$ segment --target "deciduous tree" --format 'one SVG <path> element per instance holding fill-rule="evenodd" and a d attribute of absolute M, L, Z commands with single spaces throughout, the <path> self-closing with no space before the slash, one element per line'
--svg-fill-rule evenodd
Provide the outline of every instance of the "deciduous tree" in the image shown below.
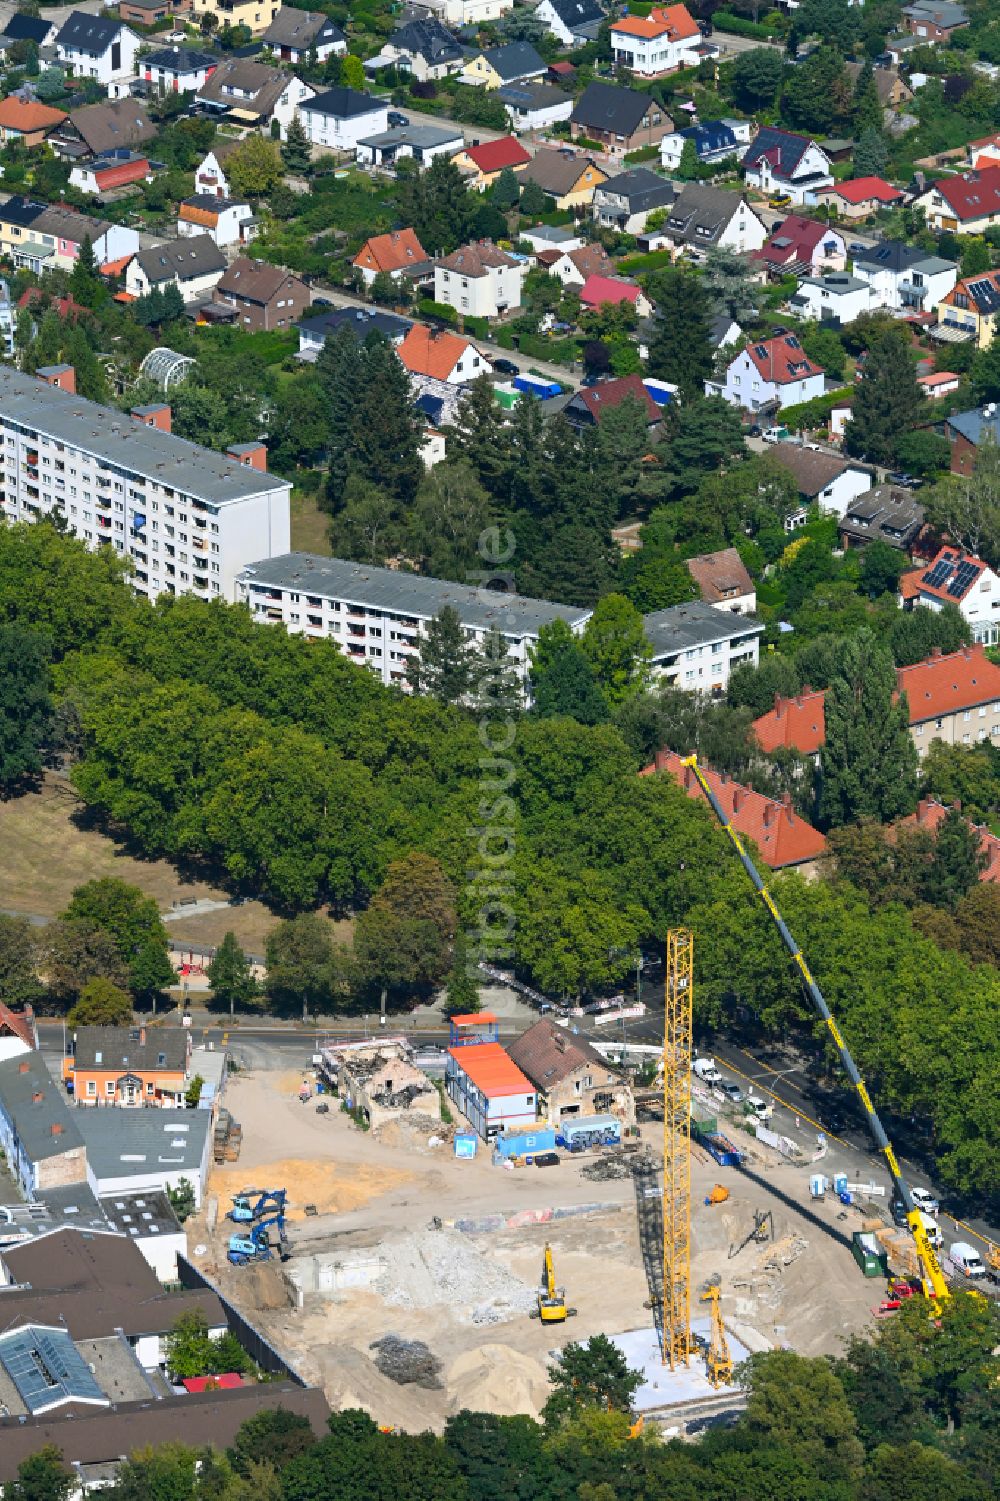
<path fill-rule="evenodd" d="M 50 648 L 45 636 L 18 621 L 6 622 L 0 620 L 0 792 L 9 792 L 25 779 L 37 776 L 42 768 L 42 750 L 53 723 L 53 705 L 49 692 L 48 679 Z"/>
<path fill-rule="evenodd" d="M 609 595 L 600 601 L 587 623 L 582 638 L 582 649 L 592 668 L 597 684 L 612 709 L 642 689 L 646 680 L 652 648 L 644 634 L 642 617 L 634 606 L 621 595 Z"/>
<path fill-rule="evenodd" d="M 146 896 L 137 888 L 115 878 L 100 878 L 76 888 L 64 916 L 67 920 L 87 923 L 111 935 L 129 975 L 130 987 L 137 996 L 149 996 L 171 984 L 176 976 L 168 956 L 168 938 L 155 900 Z"/>
<path fill-rule="evenodd" d="M 106 978 L 97 977 L 89 981 L 81 990 L 79 998 L 67 1016 L 67 1024 L 72 1027 L 91 1026 L 127 1026 L 132 1020 L 132 1003 L 128 994 Z"/>
<path fill-rule="evenodd" d="M 563 620 L 558 619 L 540 629 L 537 643 L 533 651 L 530 673 L 534 699 L 533 713 L 541 718 L 568 716 L 583 724 L 593 725 L 605 721 L 609 714 L 608 705 L 598 686 L 594 670 L 578 639 Z"/>
<path fill-rule="evenodd" d="M 266 196 L 282 177 L 283 167 L 281 155 L 277 145 L 258 134 L 251 134 L 242 141 L 226 159 L 226 174 L 236 193 L 255 199 Z"/>
<path fill-rule="evenodd" d="M 0 914 L 0 1003 L 20 1012 L 27 1005 L 35 1005 L 43 990 L 38 975 L 38 950 L 34 930 L 26 918 Z"/>

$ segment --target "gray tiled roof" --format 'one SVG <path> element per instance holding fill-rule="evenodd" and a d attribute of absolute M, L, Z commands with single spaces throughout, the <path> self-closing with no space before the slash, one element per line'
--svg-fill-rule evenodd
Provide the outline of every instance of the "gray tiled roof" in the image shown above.
<path fill-rule="evenodd" d="M 74 1115 L 38 1052 L 15 1056 L 0 1062 L 0 1110 L 11 1120 L 24 1151 L 33 1163 L 82 1147 L 83 1140 L 74 1122 Z"/>
<path fill-rule="evenodd" d="M 86 1146 L 88 1166 L 98 1180 L 146 1176 L 152 1172 L 180 1172 L 197 1179 L 204 1155 L 206 1136 L 213 1124 L 210 1110 L 181 1110 L 161 1108 L 128 1109 L 112 1107 L 80 1106 L 73 1113 L 79 1124 L 79 1131 Z"/>
<path fill-rule="evenodd" d="M 171 1071 L 185 1071 L 189 1032 L 179 1027 L 167 1027 L 148 1030 L 144 1027 L 82 1026 L 75 1030 L 74 1058 L 77 1068 L 101 1067 L 114 1070 L 166 1068 Z"/>
<path fill-rule="evenodd" d="M 482 629 L 496 628 L 510 636 L 531 636 L 558 618 L 572 625 L 584 622 L 592 612 L 589 607 L 576 607 L 487 590 L 410 573 L 306 553 L 291 553 L 248 565 L 239 578 L 253 591 L 254 586 L 290 588 L 309 594 L 352 602 L 429 621 L 446 606 L 454 607 L 465 626 Z"/>
<path fill-rule="evenodd" d="M 226 257 L 208 233 L 184 238 L 137 252 L 135 259 L 152 285 L 196 279 L 217 272 L 221 275 L 227 267 Z"/>

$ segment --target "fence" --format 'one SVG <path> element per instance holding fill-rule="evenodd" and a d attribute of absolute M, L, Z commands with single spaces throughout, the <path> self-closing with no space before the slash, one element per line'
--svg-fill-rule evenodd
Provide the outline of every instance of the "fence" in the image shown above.
<path fill-rule="evenodd" d="M 230 1301 L 217 1285 L 183 1255 L 177 1254 L 178 1278 L 182 1286 L 188 1289 L 206 1289 L 216 1294 L 225 1308 L 228 1325 L 258 1366 L 268 1373 L 284 1375 L 303 1388 L 311 1384 L 298 1373 L 266 1338 Z"/>

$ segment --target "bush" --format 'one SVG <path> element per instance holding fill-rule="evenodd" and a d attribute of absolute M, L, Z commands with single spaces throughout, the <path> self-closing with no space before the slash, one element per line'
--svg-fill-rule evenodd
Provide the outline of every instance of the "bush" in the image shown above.
<path fill-rule="evenodd" d="M 425 317 L 436 318 L 450 324 L 457 324 L 457 311 L 448 305 L 439 303 L 429 298 L 418 299 L 417 307 L 420 314 Z"/>
<path fill-rule="evenodd" d="M 755 23 L 746 18 L 724 10 L 718 10 L 713 13 L 712 20 L 716 29 L 739 36 L 764 40 L 772 39 L 780 34 L 780 30 L 775 24 L 766 22 Z"/>
<path fill-rule="evenodd" d="M 783 410 L 778 415 L 781 424 L 792 430 L 802 428 L 807 429 L 819 427 L 825 424 L 833 407 L 854 394 L 854 387 L 844 387 L 807 402 L 801 403 Z"/>
<path fill-rule="evenodd" d="M 648 145 L 626 154 L 624 159 L 626 163 L 638 163 L 658 159 L 660 154 L 660 150 L 659 145 Z"/>

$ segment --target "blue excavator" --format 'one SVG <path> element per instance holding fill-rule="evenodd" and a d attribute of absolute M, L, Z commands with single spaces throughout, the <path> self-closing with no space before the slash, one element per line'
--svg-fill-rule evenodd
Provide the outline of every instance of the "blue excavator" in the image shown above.
<path fill-rule="evenodd" d="M 287 1242 L 283 1209 L 274 1214 L 260 1220 L 250 1228 L 249 1233 L 235 1233 L 229 1237 L 228 1260 L 233 1266 L 243 1266 L 253 1262 L 263 1262 L 271 1259 L 273 1252 L 269 1231 L 272 1226 L 276 1226 L 278 1234 L 278 1253 L 282 1253 Z"/>
<path fill-rule="evenodd" d="M 269 1212 L 283 1214 L 287 1197 L 285 1189 L 270 1190 L 246 1189 L 233 1196 L 233 1206 L 228 1212 L 227 1217 L 237 1223 L 252 1224 Z"/>

